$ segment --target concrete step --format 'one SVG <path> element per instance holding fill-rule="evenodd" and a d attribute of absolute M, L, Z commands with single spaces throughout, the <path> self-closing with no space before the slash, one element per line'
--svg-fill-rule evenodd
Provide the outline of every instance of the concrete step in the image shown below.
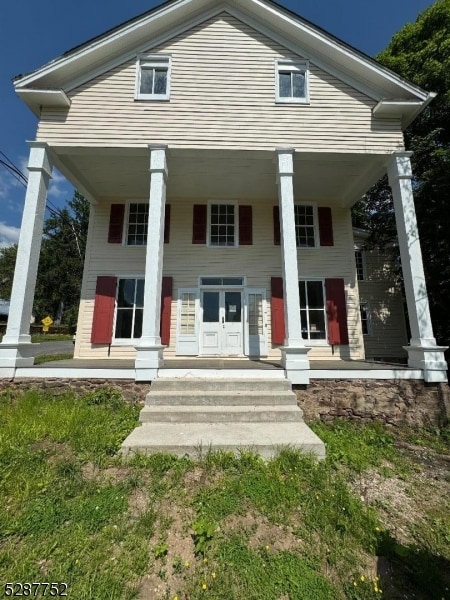
<path fill-rule="evenodd" d="M 217 423 L 228 422 L 231 426 L 239 422 L 303 422 L 303 413 L 297 405 L 241 405 L 187 405 L 183 406 L 163 405 L 147 405 L 141 410 L 139 420 L 143 423 Z"/>
<path fill-rule="evenodd" d="M 179 456 L 187 455 L 194 457 L 198 456 L 200 451 L 215 450 L 221 450 L 234 452 L 245 449 L 258 453 L 265 458 L 271 458 L 283 447 L 287 446 L 315 455 L 319 458 L 325 457 L 325 446 L 318 436 L 314 434 L 304 422 L 259 423 L 239 422 L 232 422 L 219 423 L 145 423 L 134 430 L 122 444 L 122 452 L 125 457 L 135 453 L 150 454 L 160 452 L 170 453 Z"/>
<path fill-rule="evenodd" d="M 248 391 L 234 391 L 229 390 L 221 391 L 212 391 L 196 390 L 191 390 L 187 391 L 150 391 L 146 398 L 146 405 L 167 405 L 176 406 L 197 405 L 207 406 L 208 405 L 226 405 L 230 406 L 249 405 L 297 405 L 297 398 L 294 392 L 290 391 L 272 392 Z"/>
<path fill-rule="evenodd" d="M 260 391 L 264 392 L 273 391 L 290 391 L 292 388 L 291 382 L 286 379 L 255 379 L 247 378 L 211 379 L 191 377 L 183 378 L 158 378 L 151 383 L 151 391 L 180 391 L 184 392 L 195 391 Z"/>

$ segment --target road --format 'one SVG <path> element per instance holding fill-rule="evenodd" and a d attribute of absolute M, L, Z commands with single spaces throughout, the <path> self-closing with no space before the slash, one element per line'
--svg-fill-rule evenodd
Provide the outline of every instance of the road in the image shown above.
<path fill-rule="evenodd" d="M 46 342 L 40 343 L 36 351 L 36 355 L 66 354 L 73 353 L 74 346 L 72 341 L 68 340 L 69 341 L 56 341 Z"/>

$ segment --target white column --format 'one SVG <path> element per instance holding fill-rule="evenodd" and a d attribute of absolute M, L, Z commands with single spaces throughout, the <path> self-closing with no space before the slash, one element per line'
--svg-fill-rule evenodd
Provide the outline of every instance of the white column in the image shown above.
<path fill-rule="evenodd" d="M 294 150 L 290 148 L 279 148 L 277 152 L 277 176 L 280 214 L 281 242 L 281 250 L 284 292 L 285 323 L 286 329 L 285 345 L 282 349 L 282 361 L 287 373 L 288 378 L 294 383 L 309 383 L 309 361 L 307 355 L 309 350 L 305 347 L 301 332 L 299 283 L 295 223 L 293 181 L 293 158 Z"/>
<path fill-rule="evenodd" d="M 388 167 L 388 175 L 393 197 L 403 276 L 408 310 L 411 335 L 410 346 L 406 347 L 409 358 L 408 363 L 410 367 L 424 369 L 424 379 L 429 382 L 438 381 L 446 381 L 446 374 L 447 366 L 444 356 L 445 347 L 438 347 L 434 336 L 430 314 L 425 278 L 412 189 L 412 173 L 410 160 L 411 152 L 395 152 L 390 160 Z"/>
<path fill-rule="evenodd" d="M 48 187 L 52 172 L 52 165 L 49 157 L 47 144 L 40 142 L 29 142 L 30 150 L 28 168 L 29 174 L 18 247 L 6 334 L 0 345 L 0 376 L 14 376 L 15 368 L 21 366 L 31 366 L 34 361 L 33 352 L 38 345 L 32 344 L 29 332 L 42 236 L 44 216 Z"/>
<path fill-rule="evenodd" d="M 168 173 L 166 154 L 167 146 L 149 146 L 150 154 L 150 189 L 148 227 L 146 252 L 145 275 L 143 321 L 142 336 L 138 345 L 135 365 L 136 373 L 136 380 L 147 381 L 154 379 L 157 375 L 157 370 L 163 365 L 163 349 L 160 336 L 160 322 L 164 237 L 164 226 L 166 191 L 166 184 Z"/>

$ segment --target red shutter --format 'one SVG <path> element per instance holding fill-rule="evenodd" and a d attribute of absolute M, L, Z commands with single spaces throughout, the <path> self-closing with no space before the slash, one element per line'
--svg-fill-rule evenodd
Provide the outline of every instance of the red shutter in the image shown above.
<path fill-rule="evenodd" d="M 91 344 L 110 344 L 112 341 L 112 334 L 114 313 L 117 281 L 117 278 L 109 276 L 99 276 L 97 280 L 91 336 Z"/>
<path fill-rule="evenodd" d="M 192 244 L 206 244 L 207 230 L 207 204 L 196 204 L 193 208 L 193 229 Z"/>
<path fill-rule="evenodd" d="M 125 208 L 125 204 L 112 204 L 110 210 L 109 230 L 108 235 L 108 243 L 122 243 Z"/>
<path fill-rule="evenodd" d="M 281 241 L 280 230 L 280 221 L 279 206 L 274 206 L 273 209 L 273 227 L 274 241 L 274 245 L 280 245 Z"/>
<path fill-rule="evenodd" d="M 239 206 L 239 245 L 253 245 L 252 234 L 252 206 Z"/>
<path fill-rule="evenodd" d="M 172 300 L 173 277 L 163 277 L 162 280 L 161 305 L 161 314 L 160 329 L 161 343 L 164 345 L 169 345 L 170 341 L 171 308 Z"/>
<path fill-rule="evenodd" d="M 349 345 L 345 291 L 344 280 L 340 278 L 325 279 L 328 326 L 328 340 L 331 345 Z"/>
<path fill-rule="evenodd" d="M 166 203 L 165 207 L 165 211 L 164 232 L 164 243 L 168 244 L 170 239 L 170 223 L 171 209 L 171 205 Z"/>
<path fill-rule="evenodd" d="M 332 212 L 330 207 L 318 207 L 318 213 L 320 246 L 334 246 L 333 233 L 332 216 Z"/>
<path fill-rule="evenodd" d="M 285 344 L 285 329 L 284 306 L 283 279 L 280 277 L 271 277 L 271 309 L 272 331 L 272 344 Z"/>

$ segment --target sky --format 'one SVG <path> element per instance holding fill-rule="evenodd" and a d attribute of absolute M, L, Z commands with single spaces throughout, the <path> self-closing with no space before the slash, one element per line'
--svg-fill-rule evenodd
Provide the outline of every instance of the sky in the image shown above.
<path fill-rule="evenodd" d="M 35 139 L 37 123 L 37 118 L 15 94 L 12 83 L 12 77 L 35 70 L 70 49 L 160 4 L 160 0 L 112 0 L 102 3 L 91 0 L 45 0 L 21 2 L 23 1 L 3 2 L 0 17 L 0 37 L 2 44 L 0 67 L 0 151 L 25 173 L 29 151 L 26 141 Z M 278 0 L 279 4 L 295 12 L 366 54 L 374 56 L 387 46 L 393 35 L 408 22 L 414 22 L 420 12 L 433 4 L 433 0 L 379 0 L 375 3 L 353 0 Z M 25 190 L 0 164 L 0 248 L 18 242 Z M 49 201 L 57 206 L 63 206 L 73 195 L 73 186 L 60 174 L 55 171 L 49 190 Z"/>

